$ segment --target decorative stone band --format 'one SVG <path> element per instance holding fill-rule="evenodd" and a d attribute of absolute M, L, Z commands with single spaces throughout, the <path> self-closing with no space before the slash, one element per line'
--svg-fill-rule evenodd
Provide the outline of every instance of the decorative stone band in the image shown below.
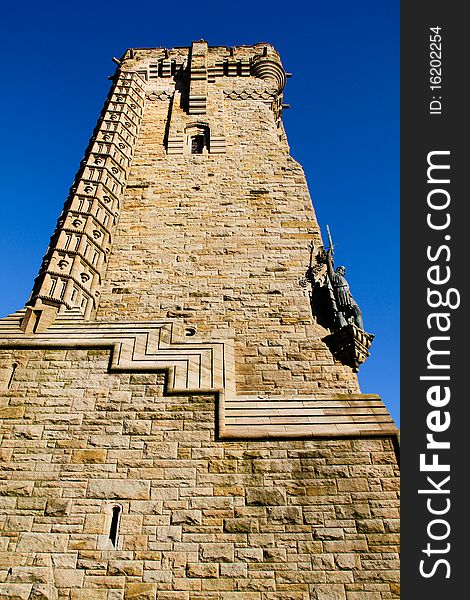
<path fill-rule="evenodd" d="M 237 100 L 261 100 L 270 105 L 276 99 L 276 95 L 274 92 L 265 90 L 260 91 L 254 90 L 224 90 L 224 94 L 227 98 Z"/>
<path fill-rule="evenodd" d="M 368 435 L 396 435 L 397 430 L 388 412 L 379 396 L 370 394 L 329 394 L 324 396 L 264 398 L 250 396 L 238 397 L 234 400 L 227 399 L 224 406 L 224 437 L 233 439 L 246 438 L 287 437 L 293 438 L 357 436 Z"/>
<path fill-rule="evenodd" d="M 109 372 L 161 371 L 166 373 L 165 396 L 180 395 L 214 394 L 217 405 L 215 419 L 216 433 L 219 439 L 268 439 L 358 436 L 397 436 L 397 429 L 379 397 L 375 395 L 357 394 L 333 394 L 304 397 L 275 397 L 263 398 L 252 395 L 236 396 L 233 343 L 229 340 L 208 342 L 186 341 L 179 322 L 168 320 L 152 323 L 88 322 L 69 320 L 62 314 L 44 334 L 29 335 L 22 333 L 19 324 L 22 316 L 20 312 L 0 321 L 0 349 L 51 349 L 81 348 L 85 349 L 110 348 Z"/>
<path fill-rule="evenodd" d="M 141 121 L 145 99 L 144 83 L 137 73 L 122 71 L 117 76 L 92 137 L 58 222 L 34 285 L 23 323 L 23 328 L 28 331 L 42 331 L 54 320 L 57 313 L 78 310 L 85 319 L 89 319 L 96 305 L 102 274 L 112 243 L 113 235 L 118 221 L 121 199 L 125 189 L 133 148 Z"/>
<path fill-rule="evenodd" d="M 109 367 L 110 371 L 163 371 L 167 373 L 166 385 L 168 393 L 180 393 L 184 391 L 192 391 L 196 393 L 221 392 L 235 396 L 233 351 L 231 342 L 187 342 L 180 321 L 167 320 L 156 322 L 87 322 L 70 320 L 67 315 L 60 315 L 45 333 L 32 335 L 23 334 L 19 326 L 24 309 L 0 321 L 0 348 L 38 349 L 43 348 L 109 348 L 111 352 Z"/>

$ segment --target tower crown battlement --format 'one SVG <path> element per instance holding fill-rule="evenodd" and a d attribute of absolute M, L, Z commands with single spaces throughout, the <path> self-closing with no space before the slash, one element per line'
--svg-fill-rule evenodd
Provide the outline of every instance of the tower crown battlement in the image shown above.
<path fill-rule="evenodd" d="M 194 41 L 189 47 L 161 48 L 129 48 L 122 56 L 120 60 L 121 65 L 127 69 L 141 68 L 144 75 L 143 67 L 147 67 L 146 78 L 169 77 L 187 67 L 194 56 L 205 57 L 205 67 L 210 78 L 219 77 L 252 76 L 264 78 L 264 74 L 259 74 L 259 68 L 255 65 L 263 62 L 272 64 L 276 70 L 283 71 L 285 84 L 285 74 L 279 54 L 271 44 L 265 43 L 260 43 L 250 46 L 209 46 L 205 40 Z"/>

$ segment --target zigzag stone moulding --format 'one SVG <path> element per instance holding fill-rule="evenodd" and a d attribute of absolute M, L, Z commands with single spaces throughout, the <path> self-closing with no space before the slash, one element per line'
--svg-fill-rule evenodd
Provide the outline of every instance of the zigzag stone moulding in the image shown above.
<path fill-rule="evenodd" d="M 24 335 L 19 328 L 22 310 L 0 322 L 0 349 L 110 349 L 109 372 L 166 372 L 165 396 L 214 393 L 217 400 L 216 422 L 219 439 L 267 439 L 333 437 L 373 435 L 379 437 L 397 435 L 397 429 L 378 395 L 367 394 L 328 394 L 295 398 L 240 395 L 236 394 L 234 349 L 232 340 L 195 342 L 186 342 L 181 324 L 175 321 L 113 323 L 73 321 L 62 315 L 42 334 Z"/>
<path fill-rule="evenodd" d="M 144 82 L 138 74 L 128 71 L 120 71 L 117 76 L 65 204 L 34 285 L 22 326 L 25 331 L 40 331 L 46 329 L 58 313 L 72 311 L 88 320 L 97 306 L 101 281 L 117 224 L 133 151 L 142 116 L 145 99 Z"/>
<path fill-rule="evenodd" d="M 122 323 L 110 322 L 85 322 L 68 318 L 68 314 L 60 315 L 47 331 L 40 334 L 24 335 L 19 326 L 24 313 L 24 309 L 0 321 L 0 348 L 111 348 L 109 368 L 113 371 L 165 370 L 169 372 L 168 388 L 176 392 L 191 389 L 203 392 L 227 390 L 233 395 L 234 358 L 231 341 L 216 342 L 187 342 L 184 336 L 184 330 L 179 321 L 171 320 L 152 322 L 128 322 Z"/>

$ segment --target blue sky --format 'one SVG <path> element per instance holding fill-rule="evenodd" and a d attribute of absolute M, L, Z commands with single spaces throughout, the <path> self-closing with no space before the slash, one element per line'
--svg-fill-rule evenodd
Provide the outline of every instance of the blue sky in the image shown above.
<path fill-rule="evenodd" d="M 0 296 L 0 318 L 24 306 L 50 237 L 109 88 L 107 76 L 113 73 L 112 55 L 118 57 L 129 47 L 168 47 L 189 45 L 192 40 L 205 39 L 212 45 L 232 45 L 270 42 L 279 50 L 286 70 L 294 74 L 287 84 L 284 100 L 292 106 L 283 114 L 292 155 L 303 165 L 320 225 L 326 238 L 325 224 L 330 224 L 336 244 L 336 263 L 346 265 L 351 289 L 363 312 L 366 329 L 375 335 L 371 357 L 361 368 L 359 377 L 363 393 L 379 393 L 397 422 L 399 399 L 399 0 L 370 1 L 290 2 L 254 3 L 243 0 L 231 3 L 219 1 L 159 3 L 146 0 L 133 4 L 106 0 L 98 2 L 25 2 L 5 5 L 0 26 L 3 89 L 0 99 L 3 128 L 0 161 L 1 193 L 0 279 L 4 288 Z"/>

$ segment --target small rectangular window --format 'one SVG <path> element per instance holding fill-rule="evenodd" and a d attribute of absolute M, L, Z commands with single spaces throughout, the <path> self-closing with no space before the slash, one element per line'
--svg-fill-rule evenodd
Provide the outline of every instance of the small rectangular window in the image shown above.
<path fill-rule="evenodd" d="M 191 138 L 191 153 L 194 154 L 202 154 L 204 149 L 205 144 L 204 141 L 204 136 L 203 134 L 199 134 L 194 136 Z"/>

